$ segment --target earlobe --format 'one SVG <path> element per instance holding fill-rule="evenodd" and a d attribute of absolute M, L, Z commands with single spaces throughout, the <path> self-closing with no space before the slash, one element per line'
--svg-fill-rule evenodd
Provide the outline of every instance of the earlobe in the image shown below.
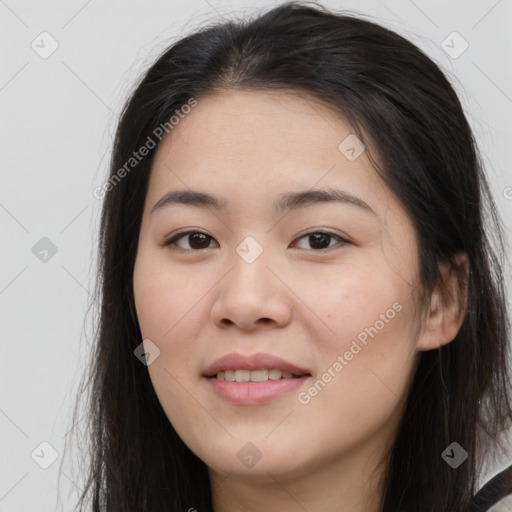
<path fill-rule="evenodd" d="M 421 351 L 426 351 L 436 349 L 451 342 L 456 337 L 465 318 L 467 299 L 467 284 L 469 272 L 469 260 L 466 253 L 457 253 L 454 257 L 452 262 L 442 262 L 439 266 L 442 282 L 437 285 L 432 293 L 429 307 L 423 318 L 423 324 L 416 348 Z"/>

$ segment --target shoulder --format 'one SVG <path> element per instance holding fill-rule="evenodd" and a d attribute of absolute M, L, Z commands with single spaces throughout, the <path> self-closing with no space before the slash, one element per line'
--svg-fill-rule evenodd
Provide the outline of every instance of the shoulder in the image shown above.
<path fill-rule="evenodd" d="M 472 507 L 470 512 L 510 512 L 512 509 L 512 464 L 511 464 L 493 477 L 476 493 L 472 501 Z"/>

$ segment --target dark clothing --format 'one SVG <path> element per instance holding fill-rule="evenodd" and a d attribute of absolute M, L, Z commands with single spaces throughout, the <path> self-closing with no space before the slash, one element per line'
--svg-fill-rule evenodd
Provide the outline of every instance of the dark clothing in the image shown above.
<path fill-rule="evenodd" d="M 492 478 L 477 492 L 472 501 L 472 507 L 469 512 L 486 512 L 499 502 L 504 498 L 512 495 L 512 464 Z"/>

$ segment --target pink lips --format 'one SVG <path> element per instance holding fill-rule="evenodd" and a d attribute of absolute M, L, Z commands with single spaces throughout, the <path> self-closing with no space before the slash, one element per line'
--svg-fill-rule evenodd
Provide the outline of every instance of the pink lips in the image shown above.
<path fill-rule="evenodd" d="M 245 356 L 235 353 L 225 355 L 215 361 L 208 367 L 204 374 L 205 380 L 220 397 L 235 404 L 243 404 L 247 405 L 261 403 L 272 399 L 295 390 L 311 377 L 310 373 L 305 369 L 297 366 L 281 358 L 268 354 L 261 353 Z M 253 370 L 264 369 L 277 369 L 301 377 L 287 378 L 257 382 L 235 382 L 223 380 L 218 380 L 215 376 L 218 372 L 237 369 Z"/>

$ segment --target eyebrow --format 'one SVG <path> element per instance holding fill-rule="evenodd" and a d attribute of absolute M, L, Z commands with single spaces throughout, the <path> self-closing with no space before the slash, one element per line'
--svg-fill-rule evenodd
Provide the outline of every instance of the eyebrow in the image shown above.
<path fill-rule="evenodd" d="M 281 194 L 275 202 L 274 207 L 277 213 L 304 208 L 316 204 L 337 202 L 357 207 L 370 213 L 377 216 L 374 210 L 363 200 L 343 190 L 329 188 L 327 189 L 315 189 Z M 226 211 L 228 207 L 228 203 L 226 199 L 214 196 L 208 193 L 191 190 L 177 190 L 166 193 L 153 207 L 151 211 L 151 215 L 164 208 L 173 205 L 189 205 L 201 208 L 211 208 L 218 211 Z"/>

